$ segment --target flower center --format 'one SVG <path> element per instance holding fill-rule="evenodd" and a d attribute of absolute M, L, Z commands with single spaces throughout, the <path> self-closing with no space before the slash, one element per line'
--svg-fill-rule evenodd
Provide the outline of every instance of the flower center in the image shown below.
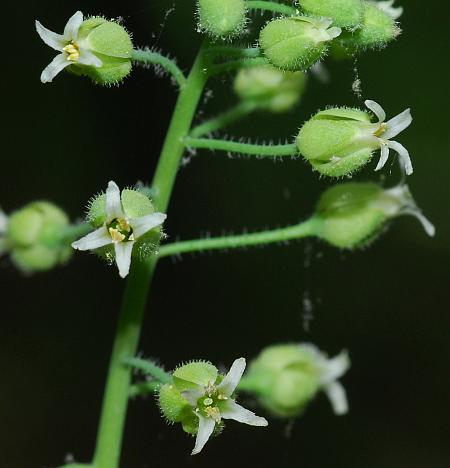
<path fill-rule="evenodd" d="M 219 405 L 221 401 L 227 400 L 227 397 L 219 391 L 213 386 L 208 386 L 206 390 L 206 395 L 202 396 L 197 402 L 197 411 L 200 411 L 203 415 L 212 419 L 218 423 L 221 421 L 221 417 Z"/>
<path fill-rule="evenodd" d="M 133 235 L 133 230 L 129 223 L 127 219 L 120 219 L 116 218 L 107 225 L 108 231 L 110 235 L 113 242 L 115 243 L 134 240 Z"/>
<path fill-rule="evenodd" d="M 79 60 L 80 54 L 79 48 L 77 44 L 76 43 L 72 41 L 67 45 L 63 48 L 63 51 L 67 53 L 67 60 L 72 62 L 76 62 Z"/>
<path fill-rule="evenodd" d="M 385 133 L 387 129 L 387 124 L 383 122 L 384 123 L 381 123 L 377 130 L 374 132 L 374 136 L 379 137 Z"/>

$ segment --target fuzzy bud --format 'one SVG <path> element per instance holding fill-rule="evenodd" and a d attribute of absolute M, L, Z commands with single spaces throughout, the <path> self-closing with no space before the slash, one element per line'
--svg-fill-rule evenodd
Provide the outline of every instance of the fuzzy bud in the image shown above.
<path fill-rule="evenodd" d="M 317 221 L 316 228 L 316 235 L 336 247 L 350 249 L 366 245 L 377 237 L 384 229 L 391 219 L 403 215 L 412 215 L 419 219 L 428 235 L 433 236 L 435 231 L 434 227 L 423 215 L 415 203 L 407 186 L 403 185 L 397 186 L 390 189 L 385 189 L 375 183 L 345 183 L 331 187 L 320 198 L 314 217 Z"/>
<path fill-rule="evenodd" d="M 336 380 L 347 371 L 350 362 L 345 352 L 330 360 L 314 346 L 309 344 L 282 344 L 267 347 L 251 362 L 244 384 L 246 389 L 257 396 L 261 404 L 277 417 L 292 417 L 299 416 L 304 410 L 306 406 L 320 390 L 324 390 L 328 395 L 337 414 L 344 414 L 347 410 L 347 403 L 344 390 Z M 340 395 L 331 395 L 330 389 L 335 388 L 337 385 L 341 391 Z"/>
<path fill-rule="evenodd" d="M 349 54 L 357 53 L 366 49 L 377 49 L 385 47 L 388 43 L 397 38 L 401 31 L 392 15 L 377 6 L 377 2 L 364 2 L 365 10 L 362 25 L 357 30 L 352 33 L 348 32 L 342 35 L 339 41 Z"/>
<path fill-rule="evenodd" d="M 246 20 L 246 8 L 244 0 L 198 0 L 198 9 L 199 25 L 201 29 L 205 30 L 208 35 L 218 38 L 230 38 L 238 35 L 243 31 Z"/>
<path fill-rule="evenodd" d="M 314 16 L 325 17 L 329 18 L 333 20 L 333 25 L 344 28 L 357 28 L 362 22 L 364 10 L 364 3 L 360 0 L 300 0 L 299 3 L 302 8 L 306 13 Z"/>
<path fill-rule="evenodd" d="M 13 262 L 22 270 L 26 272 L 45 271 L 65 262 L 70 258 L 72 252 L 70 246 L 65 243 L 63 238 L 65 229 L 69 226 L 69 220 L 65 213 L 53 204 L 45 201 L 38 201 L 29 204 L 12 214 L 9 218 L 5 237 Z"/>
<path fill-rule="evenodd" d="M 264 65 L 263 66 L 241 69 L 237 75 L 234 84 L 235 91 L 242 100 L 256 103 L 259 107 L 274 113 L 280 113 L 288 111 L 296 105 L 302 96 L 305 87 L 306 77 L 304 73 L 300 72 L 284 72 L 272 66 Z"/>
<path fill-rule="evenodd" d="M 323 18 L 316 18 L 301 16 L 297 17 L 283 18 L 272 20 L 261 31 L 259 40 L 261 48 L 269 61 L 275 66 L 281 69 L 293 71 L 302 70 L 306 70 L 325 55 L 328 49 L 328 43 L 341 34 L 341 29 L 337 27 L 330 27 L 332 22 L 331 20 Z"/>

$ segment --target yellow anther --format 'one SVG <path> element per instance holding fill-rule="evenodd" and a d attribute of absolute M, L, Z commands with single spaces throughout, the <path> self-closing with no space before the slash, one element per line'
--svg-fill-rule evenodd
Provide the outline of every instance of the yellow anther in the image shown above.
<path fill-rule="evenodd" d="M 124 239 L 125 241 L 126 236 L 121 233 L 118 229 L 110 227 L 108 230 L 113 242 L 122 242 Z"/>
<path fill-rule="evenodd" d="M 220 400 L 226 400 L 229 398 L 223 394 L 219 394 L 217 398 Z"/>
<path fill-rule="evenodd" d="M 69 61 L 75 62 L 79 60 L 80 54 L 78 46 L 74 43 L 70 43 L 63 48 L 63 51 L 67 53 L 68 54 L 67 59 Z"/>
<path fill-rule="evenodd" d="M 131 227 L 127 219 L 118 219 L 117 221 L 120 229 L 122 231 L 130 232 L 131 231 Z"/>
<path fill-rule="evenodd" d="M 374 132 L 374 136 L 379 137 L 386 132 L 387 128 L 387 127 L 386 123 L 381 123 L 378 129 Z"/>
<path fill-rule="evenodd" d="M 221 417 L 219 408 L 215 407 L 207 407 L 205 411 L 208 417 L 209 417 L 218 423 L 221 421 Z"/>

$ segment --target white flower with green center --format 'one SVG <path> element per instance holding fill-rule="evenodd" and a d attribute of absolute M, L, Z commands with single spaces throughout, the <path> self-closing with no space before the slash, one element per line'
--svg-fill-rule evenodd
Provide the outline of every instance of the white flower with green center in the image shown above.
<path fill-rule="evenodd" d="M 78 33 L 83 21 L 83 12 L 77 11 L 68 21 L 64 29 L 64 33 L 61 35 L 53 32 L 44 27 L 39 21 L 35 22 L 37 31 L 42 40 L 49 46 L 60 53 L 53 60 L 43 71 L 41 75 L 41 79 L 42 83 L 50 82 L 65 68 L 73 64 L 77 64 L 91 66 L 99 68 L 104 63 L 91 51 L 87 40 L 78 38 Z"/>
<path fill-rule="evenodd" d="M 115 261 L 119 270 L 119 274 L 123 278 L 127 276 L 130 268 L 132 252 L 135 243 L 139 238 L 155 228 L 162 225 L 166 218 L 166 215 L 162 213 L 151 213 L 147 215 L 133 218 L 127 216 L 122 204 L 121 193 L 116 183 L 110 180 L 106 193 L 106 217 L 102 226 L 74 243 L 72 243 L 72 247 L 82 251 L 95 250 L 108 245 L 113 244 L 115 253 Z"/>
<path fill-rule="evenodd" d="M 378 119 L 378 123 L 372 125 L 372 134 L 381 150 L 381 156 L 375 170 L 378 171 L 384 167 L 389 157 L 389 150 L 391 149 L 397 152 L 400 159 L 400 163 L 403 167 L 407 175 L 411 175 L 414 172 L 408 150 L 403 145 L 390 139 L 398 135 L 410 125 L 412 121 L 410 109 L 404 111 L 400 114 L 385 123 L 386 115 L 384 110 L 379 104 L 372 100 L 366 100 L 365 104 L 375 115 Z"/>
<path fill-rule="evenodd" d="M 257 416 L 252 412 L 244 408 L 235 402 L 233 395 L 246 367 L 246 362 L 243 357 L 235 360 L 226 376 L 222 378 L 215 367 L 206 363 L 192 363 L 196 365 L 203 365 L 202 372 L 193 372 L 189 364 L 178 369 L 173 374 L 175 385 L 182 387 L 189 386 L 186 390 L 180 391 L 183 398 L 187 400 L 198 420 L 198 428 L 195 445 L 192 455 L 199 453 L 203 448 L 213 433 L 215 427 L 220 425 L 222 419 L 230 419 L 253 426 L 267 426 L 268 422 L 265 418 Z"/>
<path fill-rule="evenodd" d="M 374 2 L 378 8 L 389 15 L 392 19 L 397 20 L 402 15 L 404 10 L 403 7 L 394 7 L 395 0 L 387 0 L 383 1 L 380 1 Z"/>

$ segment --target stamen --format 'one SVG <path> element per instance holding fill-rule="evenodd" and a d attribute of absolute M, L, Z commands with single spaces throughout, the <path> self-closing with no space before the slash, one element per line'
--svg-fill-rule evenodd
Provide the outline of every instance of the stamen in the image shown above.
<path fill-rule="evenodd" d="M 378 129 L 374 132 L 374 136 L 379 137 L 385 133 L 387 129 L 387 124 L 383 122 L 384 123 L 381 123 Z"/>
<path fill-rule="evenodd" d="M 78 47 L 75 43 L 71 42 L 70 44 L 66 45 L 62 50 L 68 54 L 67 59 L 69 61 L 75 62 L 79 60 L 80 54 L 79 48 Z"/>
<path fill-rule="evenodd" d="M 205 411 L 207 416 L 211 418 L 217 423 L 218 423 L 221 421 L 221 417 L 219 408 L 217 407 L 207 407 Z"/>
<path fill-rule="evenodd" d="M 118 229 L 110 227 L 108 230 L 113 242 L 121 242 L 125 240 L 126 236 L 119 231 Z"/>

